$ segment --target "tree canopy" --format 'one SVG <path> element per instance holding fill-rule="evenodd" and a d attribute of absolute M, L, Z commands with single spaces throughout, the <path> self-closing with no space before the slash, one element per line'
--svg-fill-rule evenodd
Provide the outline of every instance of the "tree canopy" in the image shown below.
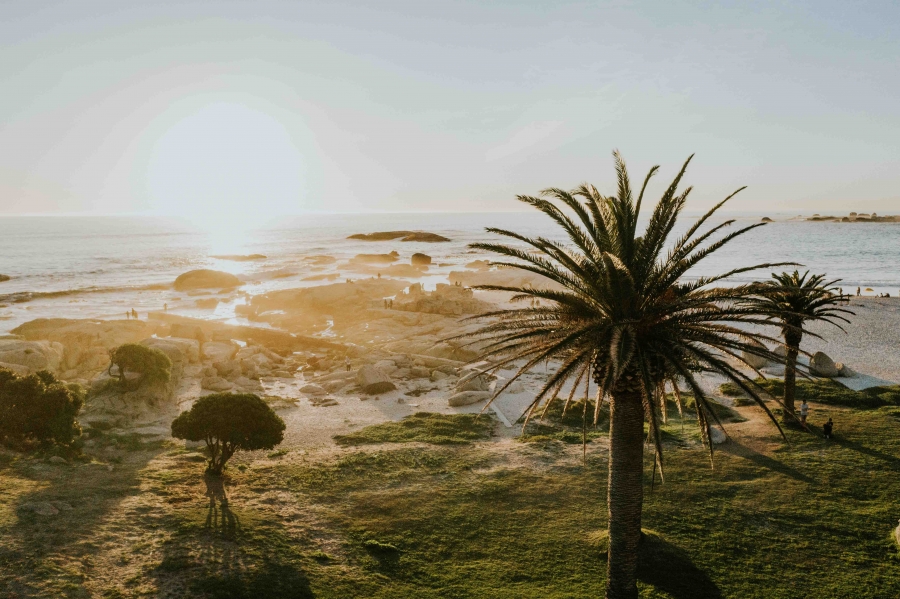
<path fill-rule="evenodd" d="M 116 376 L 123 388 L 131 387 L 136 388 L 146 383 L 167 383 L 171 376 L 172 362 L 166 354 L 154 348 L 150 348 L 139 344 L 125 344 L 110 351 L 110 364 L 108 370 L 109 376 Z M 127 376 L 129 372 L 140 375 L 135 382 L 129 385 Z M 117 369 L 113 375 L 113 367 Z"/>
<path fill-rule="evenodd" d="M 6 444 L 16 447 L 37 443 L 42 444 L 54 443 L 68 447 L 82 434 L 76 418 L 83 404 L 83 394 L 59 381 L 53 374 L 47 371 L 21 376 L 0 367 L 0 434 Z"/>
<path fill-rule="evenodd" d="M 209 452 L 208 471 L 214 474 L 221 474 L 227 462 L 237 450 L 271 449 L 283 440 L 285 423 L 264 401 L 254 394 L 216 393 L 199 398 L 188 411 L 181 413 L 172 423 L 172 437 L 193 441 L 205 441 Z"/>

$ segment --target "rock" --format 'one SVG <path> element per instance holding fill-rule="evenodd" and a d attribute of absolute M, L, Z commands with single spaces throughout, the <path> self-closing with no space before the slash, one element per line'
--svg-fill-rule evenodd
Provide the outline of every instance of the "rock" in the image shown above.
<path fill-rule="evenodd" d="M 226 272 L 204 269 L 199 269 L 187 272 L 177 277 L 174 283 L 174 289 L 181 291 L 195 289 L 216 289 L 233 288 L 242 285 L 241 281 L 234 275 Z"/>
<path fill-rule="evenodd" d="M 773 353 L 783 359 L 785 358 L 787 354 L 787 350 L 785 346 L 781 345 L 778 345 L 773 351 Z"/>
<path fill-rule="evenodd" d="M 432 264 L 432 258 L 426 254 L 420 253 L 414 253 L 411 257 L 411 265 L 416 266 L 426 266 Z"/>
<path fill-rule="evenodd" d="M 742 359 L 751 367 L 757 369 L 761 369 L 767 366 L 770 362 L 764 357 L 755 355 L 746 351 L 742 351 L 741 354 Z M 767 350 L 766 346 L 758 342 L 752 341 L 748 343 L 754 347 L 758 347 L 762 350 Z"/>
<path fill-rule="evenodd" d="M 322 387 L 315 384 L 307 384 L 299 389 L 300 392 L 308 395 L 317 396 L 326 395 L 326 390 Z"/>
<path fill-rule="evenodd" d="M 844 377 L 851 378 L 856 376 L 856 372 L 848 366 L 842 363 L 835 363 L 835 367 L 838 371 L 840 377 Z"/>
<path fill-rule="evenodd" d="M 823 352 L 816 352 L 810 360 L 809 366 L 811 373 L 818 376 L 831 378 L 839 375 L 839 371 L 832 359 Z"/>
<path fill-rule="evenodd" d="M 393 360 L 380 360 L 374 364 L 374 367 L 385 374 L 389 376 L 399 368 Z"/>
<path fill-rule="evenodd" d="M 761 220 L 761 222 L 773 222 L 773 220 L 769 217 L 763 217 Z"/>
<path fill-rule="evenodd" d="M 382 241 L 398 239 L 405 242 L 411 242 L 415 241 L 422 242 L 448 242 L 450 239 L 436 234 L 427 232 L 405 231 L 390 231 L 386 232 L 378 232 L 367 234 L 355 234 L 348 237 L 350 239 L 369 241 Z"/>
<path fill-rule="evenodd" d="M 410 377 L 415 378 L 429 378 L 431 375 L 431 371 L 427 367 L 421 366 L 414 366 L 409 372 Z"/>
<path fill-rule="evenodd" d="M 63 362 L 64 347 L 57 342 L 43 341 L 28 341 L 13 339 L 0 339 L 0 362 L 27 367 L 32 372 L 43 370 L 58 371 Z"/>
<path fill-rule="evenodd" d="M 4 282 L 9 281 L 11 277 L 7 275 L 1 274 L 0 275 L 0 282 Z"/>
<path fill-rule="evenodd" d="M 262 384 L 258 380 L 254 380 L 246 377 L 241 376 L 234 381 L 234 385 L 244 392 L 259 393 L 264 391 Z"/>
<path fill-rule="evenodd" d="M 42 516 L 54 516 L 58 514 L 59 510 L 49 502 L 29 502 L 21 505 L 21 509 L 25 511 L 29 511 Z"/>
<path fill-rule="evenodd" d="M 725 433 L 720 429 L 716 427 L 711 427 L 709 433 L 710 438 L 710 442 L 715 445 L 719 445 L 725 443 L 728 439 Z"/>
<path fill-rule="evenodd" d="M 363 393 L 368 394 L 378 394 L 388 392 L 396 389 L 396 385 L 390 381 L 386 374 L 372 365 L 366 365 L 358 370 L 356 380 Z"/>
<path fill-rule="evenodd" d="M 223 378 L 230 379 L 238 377 L 242 374 L 242 367 L 241 363 L 235 360 L 224 360 L 226 361 L 214 362 L 213 367 L 216 371 L 217 375 Z"/>
<path fill-rule="evenodd" d="M 323 387 L 327 393 L 335 393 L 339 391 L 343 388 L 347 386 L 347 381 L 343 380 L 336 380 L 334 381 L 326 382 Z"/>
<path fill-rule="evenodd" d="M 351 261 L 351 263 L 374 264 L 389 264 L 396 261 L 399 258 L 393 253 L 389 254 L 357 254 Z"/>
<path fill-rule="evenodd" d="M 59 456 L 53 456 L 48 459 L 49 464 L 50 463 L 55 464 L 68 464 L 68 462 L 63 458 Z"/>
<path fill-rule="evenodd" d="M 4 362 L 0 362 L 0 369 L 6 369 L 11 371 L 18 375 L 22 376 L 30 374 L 30 369 L 26 366 L 18 364 L 13 364 Z"/>
<path fill-rule="evenodd" d="M 277 371 L 273 371 L 272 376 L 274 376 L 278 378 L 293 378 L 293 376 L 290 372 L 283 370 L 275 370 Z"/>
<path fill-rule="evenodd" d="M 198 308 L 205 309 L 215 309 L 220 301 L 218 298 L 205 298 L 201 299 L 196 299 L 195 304 Z"/>
<path fill-rule="evenodd" d="M 467 376 L 459 381 L 456 386 L 456 390 L 461 391 L 490 391 L 491 382 L 497 378 L 487 374 L 479 374 L 472 376 Z"/>
<path fill-rule="evenodd" d="M 233 384 L 223 378 L 217 377 L 204 377 L 201 381 L 201 388 L 207 390 L 217 392 L 223 392 L 231 390 L 233 388 Z"/>
<path fill-rule="evenodd" d="M 222 362 L 230 360 L 236 355 L 239 346 L 233 343 L 227 343 L 215 341 L 211 341 L 202 344 L 202 350 L 201 355 L 204 360 L 209 360 L 213 362 Z"/>
<path fill-rule="evenodd" d="M 431 372 L 430 379 L 434 382 L 440 381 L 448 378 L 451 376 L 440 370 L 435 370 Z"/>
<path fill-rule="evenodd" d="M 469 405 L 489 399 L 492 394 L 488 391 L 464 391 L 453 395 L 448 400 L 448 405 L 452 407 L 457 407 Z"/>

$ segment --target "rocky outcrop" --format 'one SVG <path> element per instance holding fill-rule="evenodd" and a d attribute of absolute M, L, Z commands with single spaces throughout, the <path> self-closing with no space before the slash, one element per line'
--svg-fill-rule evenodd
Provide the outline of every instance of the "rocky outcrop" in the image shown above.
<path fill-rule="evenodd" d="M 0 274 L 0 282 L 5 282 L 10 280 L 11 278 L 10 276 L 2 274 Z"/>
<path fill-rule="evenodd" d="M 475 298 L 472 290 L 467 288 L 455 285 L 437 284 L 435 292 L 426 292 L 422 290 L 421 284 L 410 285 L 409 292 L 397 297 L 393 308 L 408 311 L 457 316 L 465 314 L 476 314 L 488 311 L 493 306 Z"/>
<path fill-rule="evenodd" d="M 411 257 L 411 265 L 416 266 L 426 266 L 432 264 L 432 258 L 426 254 L 420 253 L 414 253 Z"/>
<path fill-rule="evenodd" d="M 389 376 L 377 368 L 373 365 L 366 365 L 359 369 L 356 379 L 358 385 L 363 393 L 368 394 L 378 394 L 396 390 L 396 385 L 390 381 Z"/>
<path fill-rule="evenodd" d="M 484 401 L 491 397 L 491 392 L 487 391 L 462 391 L 451 396 L 448 400 L 448 405 L 451 407 L 457 407 L 469 405 Z"/>
<path fill-rule="evenodd" d="M 378 232 L 366 234 L 355 234 L 348 237 L 348 239 L 371 241 L 383 241 L 399 239 L 405 242 L 449 242 L 450 239 L 433 233 L 412 231 L 390 231 L 386 232 Z"/>
<path fill-rule="evenodd" d="M 174 283 L 174 289 L 181 291 L 196 289 L 219 289 L 234 288 L 242 285 L 241 281 L 233 274 L 225 272 L 207 269 L 199 269 L 187 272 L 177 277 Z"/>
<path fill-rule="evenodd" d="M 351 259 L 351 263 L 368 264 L 389 264 L 394 262 L 399 259 L 399 254 L 394 251 L 388 254 L 359 254 Z"/>
<path fill-rule="evenodd" d="M 23 373 L 23 368 L 27 368 L 28 372 L 35 372 L 41 370 L 48 370 L 57 374 L 63 362 L 64 348 L 60 343 L 47 341 L 31 341 L 12 339 L 0 339 L 0 363 L 14 366 L 11 370 Z"/>
<path fill-rule="evenodd" d="M 839 376 L 840 373 L 833 360 L 823 352 L 816 352 L 810 360 L 809 367 L 811 373 L 818 376 L 831 378 Z"/>
<path fill-rule="evenodd" d="M 769 360 L 766 358 L 747 351 L 742 351 L 741 354 L 742 359 L 751 367 L 757 369 L 761 369 L 765 367 L 769 364 Z M 758 348 L 763 352 L 767 351 L 766 346 L 761 343 L 754 341 L 748 342 L 748 344 Z"/>
<path fill-rule="evenodd" d="M 490 391 L 492 381 L 496 380 L 497 377 L 484 373 L 467 376 L 459 380 L 455 387 L 457 391 Z"/>

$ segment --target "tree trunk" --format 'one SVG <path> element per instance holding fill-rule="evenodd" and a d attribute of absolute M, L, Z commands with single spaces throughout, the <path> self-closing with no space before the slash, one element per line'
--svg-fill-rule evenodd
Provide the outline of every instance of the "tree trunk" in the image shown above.
<path fill-rule="evenodd" d="M 643 479 L 644 408 L 640 391 L 628 391 L 613 394 L 610 403 L 610 451 L 608 479 L 608 559 L 606 599 L 636 599 L 638 595 L 636 584 L 636 571 L 638 559 L 638 547 L 641 537 L 641 523 Z"/>
<path fill-rule="evenodd" d="M 785 335 L 785 340 L 787 348 L 785 360 L 784 386 L 783 403 L 785 412 L 782 418 L 783 422 L 797 421 L 793 414 L 794 414 L 796 378 L 796 366 L 800 343 L 802 339 L 802 335 L 795 332 L 790 332 Z"/>

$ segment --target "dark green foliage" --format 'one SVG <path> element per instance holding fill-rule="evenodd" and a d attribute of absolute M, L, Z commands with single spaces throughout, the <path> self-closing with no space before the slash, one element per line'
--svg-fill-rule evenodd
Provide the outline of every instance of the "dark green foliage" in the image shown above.
<path fill-rule="evenodd" d="M 418 412 L 397 422 L 387 422 L 369 426 L 350 434 L 334 436 L 335 442 L 344 446 L 380 443 L 394 443 L 421 442 L 437 444 L 463 444 L 489 438 L 495 422 L 491 416 L 470 414 L 441 414 L 425 412 Z"/>
<path fill-rule="evenodd" d="M 0 434 L 6 444 L 16 447 L 27 446 L 33 444 L 56 444 L 69 447 L 81 433 L 81 429 L 76 419 L 84 400 L 83 390 L 78 386 L 71 388 L 59 381 L 49 371 L 41 371 L 35 374 L 20 376 L 6 369 L 0 369 Z"/>
<path fill-rule="evenodd" d="M 835 381 L 828 379 L 799 380 L 796 385 L 796 399 L 819 403 L 865 409 L 872 409 L 884 406 L 900 406 L 900 386 L 872 387 L 859 392 L 848 388 Z M 784 382 L 778 379 L 765 379 L 759 378 L 754 382 L 774 397 L 780 397 L 784 390 Z M 741 392 L 737 387 L 730 383 L 721 385 L 720 390 L 724 396 L 739 397 Z"/>
<path fill-rule="evenodd" d="M 209 452 L 208 471 L 220 476 L 227 462 L 236 451 L 245 450 L 272 449 L 283 440 L 285 423 L 264 401 L 254 394 L 217 393 L 199 398 L 189 411 L 183 412 L 172 423 L 172 437 L 193 441 L 205 441 Z"/>
<path fill-rule="evenodd" d="M 110 365 L 108 369 L 109 375 L 117 377 L 121 388 L 126 390 L 135 389 L 146 383 L 166 383 L 170 380 L 172 363 L 169 357 L 161 351 L 138 344 L 124 344 L 110 352 Z M 127 377 L 128 372 L 138 374 L 139 378 L 130 384 Z M 115 375 L 113 373 L 114 366 L 116 370 Z"/>
<path fill-rule="evenodd" d="M 386 553 L 397 552 L 398 548 L 394 545 L 373 539 L 368 539 L 363 542 L 363 547 L 370 551 L 378 553 Z"/>

